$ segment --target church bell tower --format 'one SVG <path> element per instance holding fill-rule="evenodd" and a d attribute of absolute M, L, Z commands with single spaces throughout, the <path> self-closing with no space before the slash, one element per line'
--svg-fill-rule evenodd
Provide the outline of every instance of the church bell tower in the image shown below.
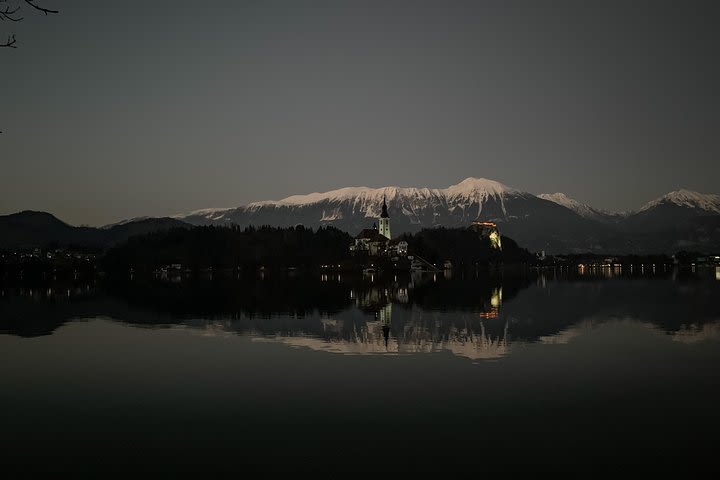
<path fill-rule="evenodd" d="M 389 239 L 391 239 L 390 223 L 390 219 L 387 210 L 386 200 L 384 195 L 383 200 L 382 211 L 379 222 L 379 233 Z"/>

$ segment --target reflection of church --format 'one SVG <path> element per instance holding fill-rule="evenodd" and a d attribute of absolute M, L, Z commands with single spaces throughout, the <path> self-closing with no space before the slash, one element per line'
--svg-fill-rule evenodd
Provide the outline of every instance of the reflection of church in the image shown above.
<path fill-rule="evenodd" d="M 379 229 L 377 224 L 373 224 L 373 228 L 364 229 L 355 237 L 354 241 L 349 247 L 351 254 L 355 255 L 362 254 L 370 256 L 390 255 L 391 256 L 407 256 L 408 244 L 405 240 L 393 240 L 391 234 L 390 223 L 390 219 L 387 208 L 386 199 L 384 196 L 383 201 L 381 214 L 379 220 Z"/>
<path fill-rule="evenodd" d="M 502 316 L 503 289 L 500 284 L 480 284 L 481 290 L 472 289 L 473 301 L 459 310 L 449 310 L 446 301 L 455 297 L 454 286 L 448 285 L 443 292 L 431 292 L 437 287 L 433 284 L 415 285 L 393 281 L 383 285 L 363 283 L 350 288 L 349 297 L 354 307 L 339 313 L 321 315 L 317 324 L 313 324 L 310 318 L 302 325 L 289 324 L 276 329 L 263 325 L 267 338 L 294 346 L 301 346 L 323 351 L 350 354 L 405 354 L 447 352 L 474 360 L 499 358 L 509 353 L 511 347 L 508 334 L 509 322 Z M 440 294 L 440 298 L 429 298 L 428 295 Z"/>
<path fill-rule="evenodd" d="M 386 349 L 388 348 L 391 320 L 392 322 L 392 303 L 388 303 L 379 310 L 376 314 L 376 320 L 379 324 L 382 332 Z"/>
<path fill-rule="evenodd" d="M 459 323 L 440 312 L 424 315 L 407 317 L 409 310 L 403 304 L 408 304 L 408 288 L 396 286 L 386 287 L 373 287 L 366 290 L 351 290 L 351 297 L 363 312 L 373 314 L 374 318 L 354 327 L 352 336 L 343 341 L 335 338 L 335 349 L 347 353 L 427 353 L 443 351 L 450 351 L 457 355 L 473 359 L 488 358 L 496 358 L 505 355 L 509 350 L 507 335 L 508 323 L 485 323 L 499 318 L 502 301 L 502 286 L 495 287 L 487 292 L 488 296 L 483 302 L 479 310 Z M 393 303 L 400 306 L 393 324 Z"/>

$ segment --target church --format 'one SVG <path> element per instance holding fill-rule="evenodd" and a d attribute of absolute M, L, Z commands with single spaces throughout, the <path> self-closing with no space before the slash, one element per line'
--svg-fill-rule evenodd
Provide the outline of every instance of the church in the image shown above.
<path fill-rule="evenodd" d="M 359 254 L 365 254 L 369 256 L 392 255 L 407 255 L 408 242 L 401 240 L 392 240 L 389 215 L 385 196 L 384 195 L 381 214 L 379 220 L 379 229 L 377 224 L 373 224 L 372 228 L 362 230 L 355 238 L 353 244 L 350 245 L 350 253 L 354 255 Z"/>

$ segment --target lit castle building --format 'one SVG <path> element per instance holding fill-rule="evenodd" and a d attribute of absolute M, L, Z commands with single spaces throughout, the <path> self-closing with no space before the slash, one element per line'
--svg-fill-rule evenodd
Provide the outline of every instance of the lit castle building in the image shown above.
<path fill-rule="evenodd" d="M 486 238 L 489 240 L 491 248 L 502 251 L 501 238 L 497 225 L 493 222 L 487 221 L 474 221 L 470 227 L 479 234 L 481 238 Z"/>

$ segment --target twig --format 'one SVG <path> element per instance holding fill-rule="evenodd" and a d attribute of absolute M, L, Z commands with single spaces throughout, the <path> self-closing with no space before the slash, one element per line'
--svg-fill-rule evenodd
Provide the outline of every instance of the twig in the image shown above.
<path fill-rule="evenodd" d="M 5 6 L 4 10 L 0 10 L 0 20 L 4 21 L 5 20 L 13 21 L 14 22 L 21 21 L 24 17 L 14 17 L 12 16 L 20 10 L 19 6 L 12 11 L 9 6 Z"/>
<path fill-rule="evenodd" d="M 7 42 L 3 44 L 0 44 L 0 48 L 2 47 L 17 48 L 16 44 L 15 46 L 16 41 L 15 36 L 14 34 L 8 36 Z"/>
<path fill-rule="evenodd" d="M 37 0 L 24 0 L 26 4 L 27 4 L 46 15 L 49 13 L 59 13 L 59 11 L 47 9 L 39 6 L 34 3 Z"/>

